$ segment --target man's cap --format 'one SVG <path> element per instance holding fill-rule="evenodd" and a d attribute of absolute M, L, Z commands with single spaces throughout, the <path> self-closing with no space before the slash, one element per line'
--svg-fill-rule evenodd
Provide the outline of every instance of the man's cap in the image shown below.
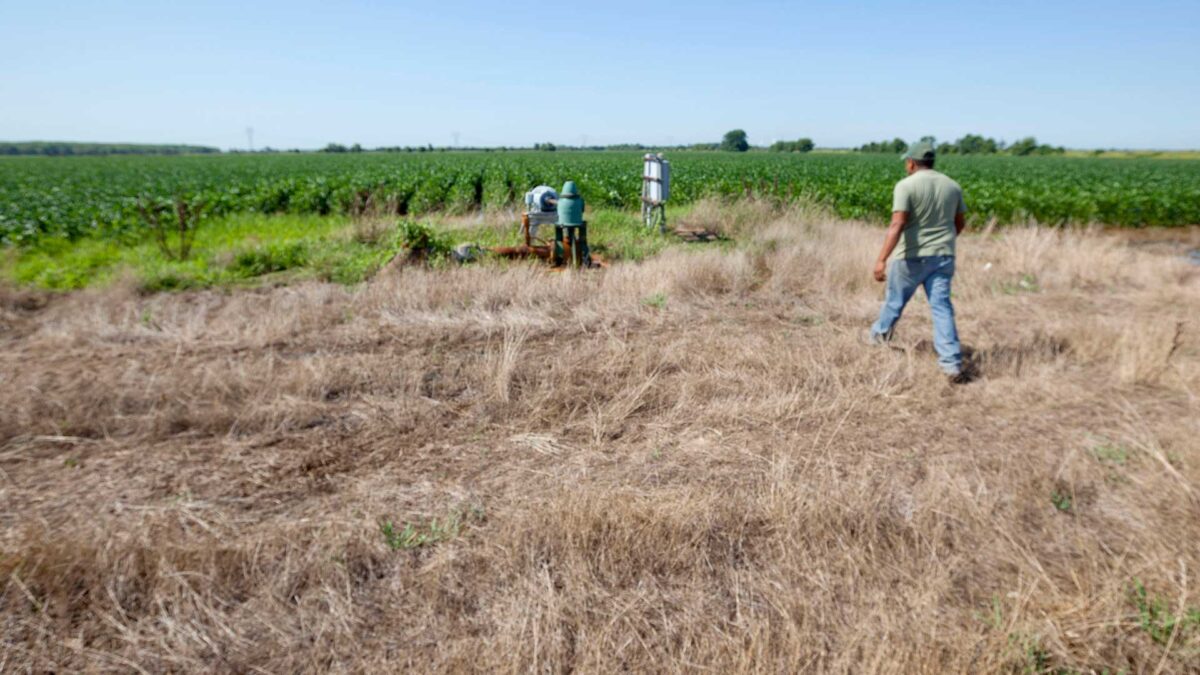
<path fill-rule="evenodd" d="M 908 150 L 902 155 L 902 159 L 907 160 L 933 160 L 935 157 L 935 149 L 932 143 L 925 141 L 920 141 L 909 146 Z"/>

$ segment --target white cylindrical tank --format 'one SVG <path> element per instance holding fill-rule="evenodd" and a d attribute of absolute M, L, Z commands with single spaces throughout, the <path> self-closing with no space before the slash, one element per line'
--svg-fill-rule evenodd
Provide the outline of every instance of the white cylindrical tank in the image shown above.
<path fill-rule="evenodd" d="M 654 205 L 660 204 L 666 201 L 669 195 L 669 164 L 661 154 L 648 154 L 644 155 L 643 186 L 643 200 Z"/>
<path fill-rule="evenodd" d="M 643 174 L 645 178 L 653 179 L 657 179 L 661 178 L 661 165 L 658 158 L 652 154 L 646 154 L 644 157 L 644 170 Z"/>

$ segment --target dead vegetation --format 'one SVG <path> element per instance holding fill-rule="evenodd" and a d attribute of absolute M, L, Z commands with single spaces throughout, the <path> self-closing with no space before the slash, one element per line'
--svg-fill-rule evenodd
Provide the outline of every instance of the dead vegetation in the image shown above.
<path fill-rule="evenodd" d="M 1200 668 L 1200 401 L 1200 278 L 1183 260 L 1132 249 L 1098 233 L 1019 228 L 965 239 L 955 289 L 961 330 L 982 377 L 964 388 L 945 385 L 929 352 L 927 308 L 917 299 L 900 325 L 900 350 L 867 350 L 857 339 L 879 305 L 880 289 L 868 276 L 879 230 L 750 204 L 747 213 L 711 205 L 717 231 L 739 237 L 737 249 L 690 248 L 595 273 L 553 274 L 536 267 L 402 268 L 354 290 L 318 283 L 246 292 L 138 296 L 120 289 L 45 299 L 8 291 L 0 313 L 0 671 L 380 671 L 1049 672 L 1194 672 Z"/>

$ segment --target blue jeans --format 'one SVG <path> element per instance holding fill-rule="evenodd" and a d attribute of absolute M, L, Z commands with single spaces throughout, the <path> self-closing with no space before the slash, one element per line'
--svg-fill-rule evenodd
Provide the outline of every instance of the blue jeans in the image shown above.
<path fill-rule="evenodd" d="M 946 374 L 956 375 L 961 372 L 962 358 L 951 299 L 951 282 L 955 267 L 955 258 L 951 256 L 931 256 L 927 257 L 895 260 L 891 262 L 887 280 L 886 297 L 877 320 L 871 329 L 874 336 L 884 339 L 889 339 L 906 305 L 920 286 L 924 286 L 931 310 L 934 333 L 934 346 L 939 357 L 939 365 Z"/>

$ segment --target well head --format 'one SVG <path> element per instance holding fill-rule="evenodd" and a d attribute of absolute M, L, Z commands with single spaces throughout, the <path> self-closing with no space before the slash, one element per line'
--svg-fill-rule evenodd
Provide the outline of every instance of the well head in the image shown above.
<path fill-rule="evenodd" d="M 579 194 L 574 181 L 567 181 L 563 186 L 557 205 L 558 225 L 572 227 L 583 225 L 584 200 Z"/>

